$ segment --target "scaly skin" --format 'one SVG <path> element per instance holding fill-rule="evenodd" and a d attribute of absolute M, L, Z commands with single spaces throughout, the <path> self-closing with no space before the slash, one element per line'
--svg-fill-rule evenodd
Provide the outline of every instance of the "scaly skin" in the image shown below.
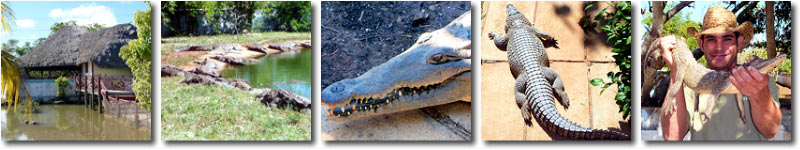
<path fill-rule="evenodd" d="M 559 75 L 549 67 L 545 46 L 556 46 L 557 42 L 547 33 L 535 29 L 529 21 L 510 4 L 507 6 L 508 12 L 507 23 L 505 28 L 507 35 L 500 35 L 493 32 L 488 35 L 499 49 L 507 51 L 512 74 L 516 79 L 515 93 L 517 105 L 522 109 L 522 115 L 525 120 L 526 124 L 531 125 L 531 118 L 535 118 L 540 123 L 544 129 L 565 137 L 581 140 L 613 140 L 630 139 L 630 136 L 620 132 L 583 127 L 563 117 L 557 110 L 554 102 L 557 98 L 565 108 L 569 106 L 569 102 Z"/>
<path fill-rule="evenodd" d="M 677 109 L 675 99 L 678 90 L 683 87 L 679 83 L 694 90 L 698 93 L 715 95 L 709 100 L 696 100 L 696 104 L 703 102 L 707 104 L 708 108 L 700 113 L 705 117 L 701 119 L 707 120 L 711 118 L 711 111 L 714 106 L 714 102 L 717 97 L 722 94 L 738 94 L 737 99 L 738 108 L 740 111 L 740 116 L 743 121 L 746 121 L 743 106 L 743 101 L 739 91 L 732 85 L 729 79 L 730 72 L 722 72 L 709 69 L 696 61 L 692 55 L 683 38 L 678 38 L 673 35 L 668 35 L 655 40 L 646 52 L 646 56 L 653 61 L 649 61 L 643 66 L 647 66 L 645 69 L 644 80 L 653 80 L 653 75 L 646 72 L 654 72 L 665 64 L 661 58 L 655 58 L 660 56 L 662 50 L 658 46 L 662 38 L 677 38 L 677 43 L 672 52 L 672 57 L 675 68 L 671 68 L 675 73 L 675 80 L 671 83 L 661 109 L 668 115 L 674 113 Z M 763 73 L 773 69 L 785 59 L 787 55 L 783 54 L 768 60 L 758 59 L 742 65 L 751 66 Z M 645 82 L 644 87 L 652 87 L 653 82 Z"/>
<path fill-rule="evenodd" d="M 357 78 L 342 80 L 330 85 L 321 92 L 322 103 L 331 109 L 325 110 L 329 120 L 338 121 L 344 121 L 438 105 L 450 103 L 457 101 L 471 101 L 471 13 L 468 11 L 443 28 L 438 30 L 422 34 L 415 44 L 402 53 L 382 64 L 371 69 Z"/>

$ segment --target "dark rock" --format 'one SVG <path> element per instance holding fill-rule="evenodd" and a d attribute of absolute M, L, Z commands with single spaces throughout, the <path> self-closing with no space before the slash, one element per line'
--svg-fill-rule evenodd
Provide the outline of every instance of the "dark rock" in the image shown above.
<path fill-rule="evenodd" d="M 306 98 L 298 96 L 291 92 L 286 90 L 280 89 L 275 89 L 271 90 L 267 90 L 258 95 L 257 98 L 260 102 L 270 107 L 276 107 L 281 108 L 290 107 L 296 110 L 306 109 L 310 108 L 310 101 Z"/>
<path fill-rule="evenodd" d="M 249 91 L 253 89 L 248 83 L 248 81 L 242 79 L 238 79 L 228 78 L 229 79 L 225 79 L 228 84 L 238 89 L 242 90 Z"/>
<path fill-rule="evenodd" d="M 267 53 L 267 49 L 262 45 L 257 43 L 253 44 L 246 44 L 243 46 L 249 50 L 255 51 L 263 53 Z"/>
<path fill-rule="evenodd" d="M 163 77 L 180 76 L 184 76 L 186 71 L 185 71 L 182 69 L 172 65 L 166 64 L 164 64 L 161 68 L 161 76 Z"/>
<path fill-rule="evenodd" d="M 176 52 L 189 51 L 210 51 L 214 49 L 215 49 L 216 46 L 214 45 L 192 45 L 194 46 L 189 46 L 181 48 L 175 49 Z"/>
<path fill-rule="evenodd" d="M 255 64 L 259 62 L 258 60 L 254 59 L 245 58 L 241 58 L 229 56 L 213 56 L 212 59 L 219 60 L 219 61 L 234 65 L 244 65 Z"/>
<path fill-rule="evenodd" d="M 300 46 L 303 48 L 311 48 L 312 47 L 312 43 L 310 42 L 302 42 L 304 43 L 300 43 Z"/>
<path fill-rule="evenodd" d="M 220 77 L 219 72 L 218 74 L 215 70 L 219 68 L 220 67 L 215 64 L 217 63 L 210 62 L 207 60 L 204 61 L 200 63 L 199 64 L 198 62 L 199 66 L 189 71 L 187 71 L 192 73 L 206 75 L 214 77 Z"/>
<path fill-rule="evenodd" d="M 286 51 L 293 50 L 297 44 L 297 43 L 290 41 L 285 41 L 287 42 L 282 42 L 270 44 L 269 45 L 268 47 L 272 49 L 277 49 L 282 51 Z"/>
<path fill-rule="evenodd" d="M 216 78 L 206 75 L 196 74 L 192 74 L 194 75 L 190 75 L 185 79 L 183 80 L 179 83 L 192 84 L 197 84 L 210 85 L 214 84 L 219 85 L 228 85 L 221 82 L 216 79 Z"/>

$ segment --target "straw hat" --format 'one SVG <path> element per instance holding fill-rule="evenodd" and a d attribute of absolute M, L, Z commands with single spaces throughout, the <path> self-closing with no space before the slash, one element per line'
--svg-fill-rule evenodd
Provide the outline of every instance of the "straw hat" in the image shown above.
<path fill-rule="evenodd" d="M 702 32 L 698 32 L 694 27 L 689 27 L 687 30 L 688 35 L 696 37 L 699 40 L 703 34 L 717 33 L 721 33 L 738 32 L 740 36 L 744 37 L 745 44 L 749 42 L 752 38 L 754 31 L 752 23 L 748 21 L 743 23 L 738 26 L 737 25 L 736 17 L 733 12 L 726 9 L 719 5 L 715 5 L 710 7 L 709 7 L 704 17 L 702 28 Z"/>

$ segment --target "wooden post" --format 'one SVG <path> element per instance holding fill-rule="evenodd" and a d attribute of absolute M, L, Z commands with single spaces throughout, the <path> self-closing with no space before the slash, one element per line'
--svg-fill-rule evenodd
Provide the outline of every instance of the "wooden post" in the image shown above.
<path fill-rule="evenodd" d="M 139 109 L 138 104 L 137 106 L 135 101 L 132 103 L 134 103 L 133 107 L 135 108 L 135 112 L 132 114 L 135 115 L 135 128 L 137 128 L 138 130 L 139 126 L 139 114 L 138 116 Z"/>

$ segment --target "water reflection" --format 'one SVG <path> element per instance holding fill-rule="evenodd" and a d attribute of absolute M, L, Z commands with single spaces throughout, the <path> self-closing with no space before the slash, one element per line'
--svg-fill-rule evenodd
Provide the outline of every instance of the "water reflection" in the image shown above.
<path fill-rule="evenodd" d="M 47 141 L 60 140 L 76 141 L 85 140 L 108 140 L 112 141 L 151 140 L 150 128 L 144 127 L 136 127 L 130 122 L 105 115 L 82 105 L 42 105 L 37 112 L 33 114 L 33 119 L 39 124 L 33 125 L 28 125 L 24 123 L 28 118 L 22 111 L 18 112 L 8 111 L 4 106 L 2 109 L 2 136 L 3 140 L 43 140 Z"/>
<path fill-rule="evenodd" d="M 231 78 L 238 78 L 248 80 L 250 85 L 254 88 L 272 88 L 285 89 L 293 92 L 299 95 L 309 98 L 311 97 L 311 49 L 305 49 L 301 51 L 293 51 L 270 55 L 258 58 L 261 62 L 253 65 L 237 66 L 222 71 L 223 76 Z"/>

